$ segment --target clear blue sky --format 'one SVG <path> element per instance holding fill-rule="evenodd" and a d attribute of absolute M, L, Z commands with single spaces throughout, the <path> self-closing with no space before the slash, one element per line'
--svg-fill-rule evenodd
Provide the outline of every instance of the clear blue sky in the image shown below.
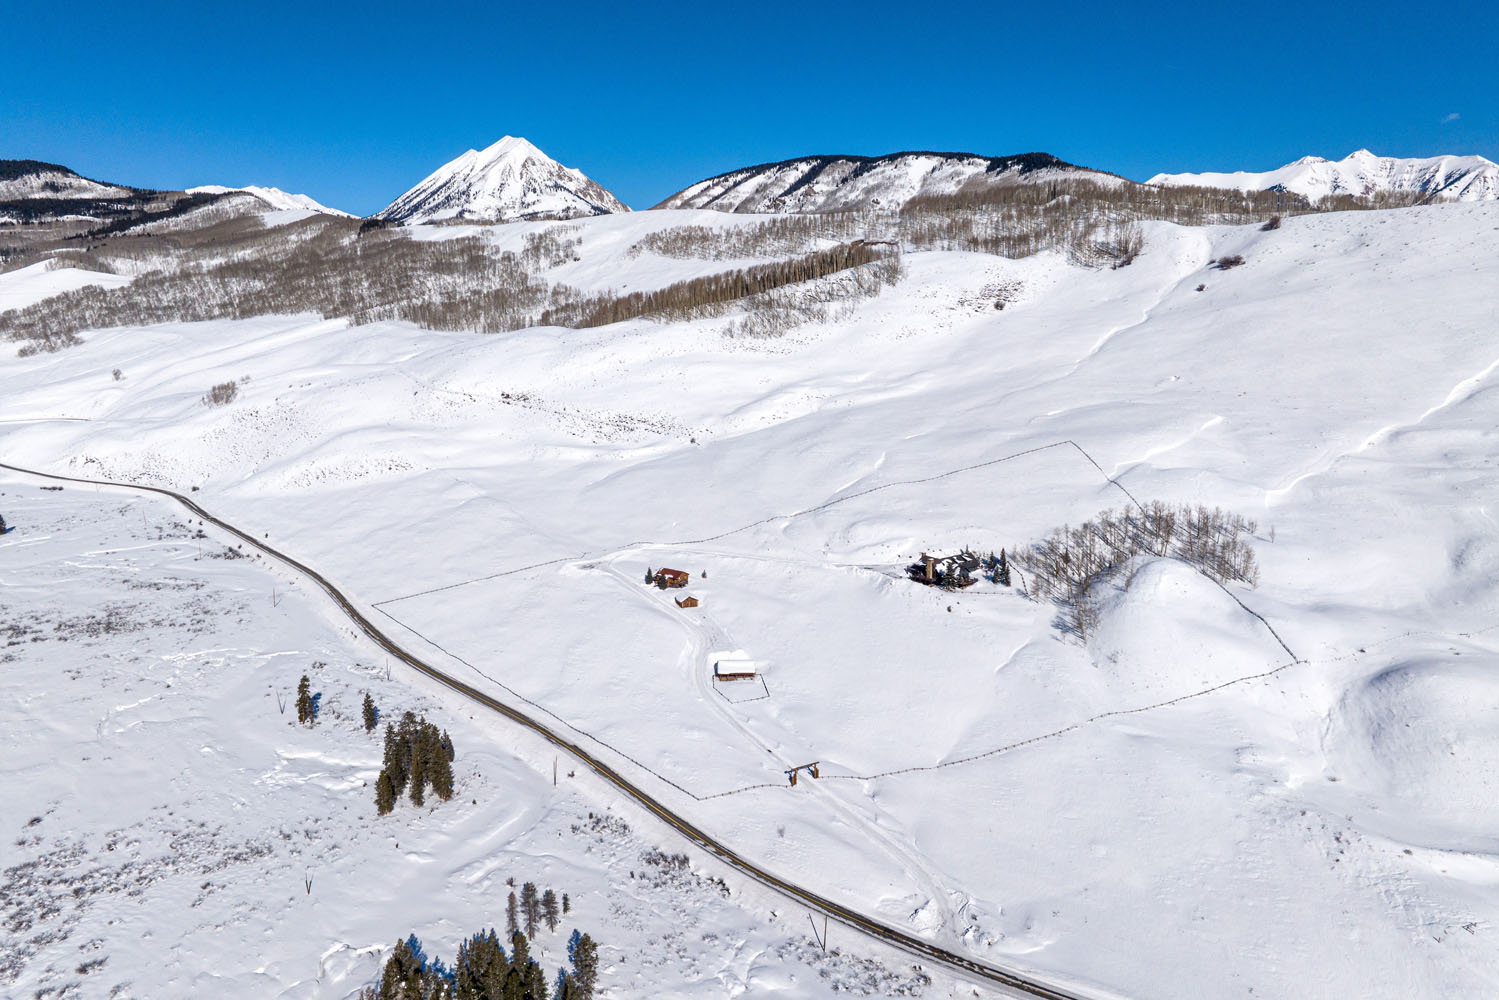
<path fill-rule="evenodd" d="M 1427 9 L 1364 2 L 1287 4 L 1119 3 L 799 3 L 391 2 L 103 3 L 5 0 L 0 6 L 0 157 L 57 161 L 95 178 L 163 189 L 206 183 L 274 185 L 360 214 L 376 211 L 446 160 L 507 134 L 522 135 L 641 209 L 696 180 L 734 167 L 813 153 L 881 153 L 907 149 L 961 150 L 994 155 L 1040 150 L 1140 180 L 1160 170 L 1267 169 L 1309 153 L 1337 159 L 1360 147 L 1399 156 L 1477 153 L 1499 160 L 1498 3 L 1457 2 Z"/>

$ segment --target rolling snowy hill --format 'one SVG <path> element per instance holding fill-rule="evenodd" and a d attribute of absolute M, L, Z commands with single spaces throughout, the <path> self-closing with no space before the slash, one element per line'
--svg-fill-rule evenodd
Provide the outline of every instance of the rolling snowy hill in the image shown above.
<path fill-rule="evenodd" d="M 502 222 L 538 219 L 569 219 L 630 211 L 613 194 L 577 170 L 564 167 L 523 138 L 507 136 L 481 151 L 471 149 L 444 165 L 377 214 L 379 218 L 401 223 L 414 224 L 451 220 Z"/>
<path fill-rule="evenodd" d="M 964 153 L 902 152 L 879 156 L 811 156 L 738 169 L 697 183 L 667 198 L 656 207 L 662 209 L 702 208 L 741 213 L 793 212 L 798 213 L 874 207 L 896 208 L 917 196 L 952 193 L 969 186 L 1039 181 L 1062 176 L 1081 176 L 1109 183 L 1124 183 L 1120 178 L 1072 165 L 1046 153 L 1032 153 L 1006 157 L 988 157 Z"/>
<path fill-rule="evenodd" d="M 1415 193 L 1446 200 L 1474 201 L 1499 199 L 1499 166 L 1481 156 L 1444 156 L 1405 159 L 1379 156 L 1361 148 L 1339 162 L 1310 155 L 1273 171 L 1259 172 L 1157 174 L 1145 183 L 1158 185 L 1216 187 L 1247 191 L 1284 190 L 1303 195 L 1314 201 L 1332 195 L 1373 196 L 1382 193 Z"/>

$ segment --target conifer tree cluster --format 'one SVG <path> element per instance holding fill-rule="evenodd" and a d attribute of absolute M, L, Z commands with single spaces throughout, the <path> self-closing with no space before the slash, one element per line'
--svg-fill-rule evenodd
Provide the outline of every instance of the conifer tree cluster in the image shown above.
<path fill-rule="evenodd" d="M 455 755 L 451 741 L 445 732 L 407 710 L 398 724 L 386 724 L 383 767 L 376 785 L 376 803 L 378 811 L 382 816 L 392 811 L 401 794 L 408 791 L 412 805 L 423 806 L 428 786 L 440 800 L 447 801 L 452 797 L 454 784 L 452 765 Z"/>
<path fill-rule="evenodd" d="M 575 930 L 567 946 L 572 969 L 559 969 L 549 989 L 544 969 L 531 953 L 527 936 L 517 931 L 509 935 L 510 952 L 508 956 L 495 929 L 478 932 L 460 944 L 455 962 L 450 968 L 440 960 L 426 956 L 415 934 L 397 943 L 377 982 L 362 991 L 362 1000 L 591 1000 L 597 987 L 598 969 L 597 945 L 590 936 Z"/>

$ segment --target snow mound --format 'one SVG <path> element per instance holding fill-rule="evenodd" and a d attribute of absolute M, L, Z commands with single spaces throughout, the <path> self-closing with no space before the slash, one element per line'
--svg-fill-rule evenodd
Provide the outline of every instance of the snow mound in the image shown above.
<path fill-rule="evenodd" d="M 1157 174 L 1145 183 L 1166 186 L 1201 186 L 1249 191 L 1282 190 L 1300 194 L 1314 201 L 1332 195 L 1369 196 L 1384 192 L 1419 193 L 1457 201 L 1482 201 L 1499 199 L 1499 165 L 1480 156 L 1441 156 L 1426 158 L 1406 158 L 1380 157 L 1363 148 L 1336 162 L 1311 155 L 1268 172 L 1199 173 Z"/>
<path fill-rule="evenodd" d="M 1334 710 L 1329 727 L 1328 753 L 1331 777 L 1349 786 L 1348 790 L 1366 809 L 1363 821 L 1400 840 L 1438 849 L 1499 851 L 1499 838 L 1493 823 L 1495 801 L 1499 799 L 1499 663 L 1448 654 L 1404 661 L 1354 685 Z"/>
<path fill-rule="evenodd" d="M 55 259 L 48 259 L 0 275 L 0 312 L 26 307 L 61 293 L 92 285 L 114 287 L 128 284 L 132 279 L 128 276 L 105 273 L 68 266 L 63 262 Z"/>
<path fill-rule="evenodd" d="M 481 151 L 471 149 L 434 172 L 378 213 L 378 217 L 411 225 L 452 219 L 504 222 L 531 219 L 566 219 L 629 212 L 628 208 L 611 193 L 579 171 L 562 166 L 524 138 L 507 136 Z"/>
<path fill-rule="evenodd" d="M 1115 692 L 1127 691 L 1137 696 L 1166 699 L 1184 696 L 1273 669 L 1287 659 L 1263 626 L 1220 586 L 1185 563 L 1174 559 L 1152 559 L 1137 564 L 1104 602 L 1088 643 L 1103 684 Z"/>

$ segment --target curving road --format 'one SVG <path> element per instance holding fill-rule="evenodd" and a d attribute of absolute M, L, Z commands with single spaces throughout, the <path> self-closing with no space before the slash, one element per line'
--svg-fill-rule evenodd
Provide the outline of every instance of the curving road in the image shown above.
<path fill-rule="evenodd" d="M 570 754 L 692 843 L 752 879 L 801 904 L 909 954 L 999 988 L 1015 997 L 1037 997 L 1049 1000 L 1086 1000 L 1083 996 L 1020 973 L 977 961 L 872 919 L 848 907 L 814 893 L 756 865 L 676 813 L 600 759 L 536 719 L 438 669 L 400 647 L 363 614 L 344 593 L 314 569 L 210 513 L 187 496 L 161 487 L 57 475 L 1 463 L 0 469 L 41 479 L 158 494 L 176 501 L 199 518 L 245 542 L 315 582 L 333 600 L 356 627 L 391 656 L 467 698 L 507 718 Z"/>

